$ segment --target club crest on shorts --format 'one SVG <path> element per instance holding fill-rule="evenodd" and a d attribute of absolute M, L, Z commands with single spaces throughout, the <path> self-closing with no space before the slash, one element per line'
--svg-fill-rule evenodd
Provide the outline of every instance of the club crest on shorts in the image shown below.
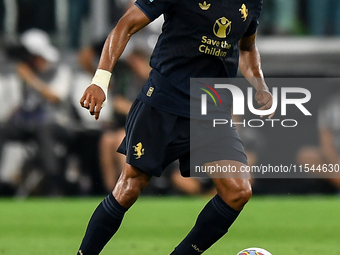
<path fill-rule="evenodd" d="M 134 151 L 136 153 L 132 154 L 136 156 L 136 159 L 140 159 L 143 154 L 144 156 L 144 150 L 143 146 L 141 142 L 137 143 L 137 145 L 133 146 L 134 150 Z"/>
<path fill-rule="evenodd" d="M 247 21 L 246 20 L 248 16 L 248 10 L 245 4 L 242 4 L 241 8 L 239 10 L 241 13 L 243 21 Z"/>

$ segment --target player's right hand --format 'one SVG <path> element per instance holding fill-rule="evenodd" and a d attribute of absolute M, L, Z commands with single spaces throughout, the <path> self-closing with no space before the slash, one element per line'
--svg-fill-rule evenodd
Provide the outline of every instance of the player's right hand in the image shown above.
<path fill-rule="evenodd" d="M 80 105 L 85 108 L 88 109 L 91 115 L 94 115 L 96 121 L 97 120 L 98 120 L 103 103 L 105 101 L 106 97 L 104 91 L 98 86 L 94 84 L 92 84 L 86 88 L 83 95 L 80 100 Z"/>

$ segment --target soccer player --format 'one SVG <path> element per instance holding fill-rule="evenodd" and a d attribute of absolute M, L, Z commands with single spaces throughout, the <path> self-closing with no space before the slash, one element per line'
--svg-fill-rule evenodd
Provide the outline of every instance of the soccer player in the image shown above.
<path fill-rule="evenodd" d="M 182 1 L 178 0 L 138 0 L 122 17 L 105 42 L 96 73 L 91 84 L 85 91 L 80 101 L 81 106 L 85 107 L 97 120 L 105 98 L 109 79 L 114 66 L 132 35 L 162 14 L 164 14 L 164 24 L 150 61 L 152 70 L 147 81 L 137 99 L 132 106 L 126 124 L 126 136 L 118 151 L 126 155 L 126 165 L 112 193 L 103 200 L 92 215 L 78 252 L 79 255 L 93 255 L 98 254 L 119 228 L 125 213 L 134 203 L 152 176 L 160 176 L 164 168 L 174 160 L 179 159 L 182 176 L 189 176 L 190 145 L 189 86 L 191 77 L 236 77 L 238 65 L 243 74 L 257 91 L 255 97 L 262 110 L 271 108 L 272 97 L 264 80 L 258 51 L 255 42 L 257 26 L 263 0 Z M 225 234 L 253 193 L 248 178 L 214 178 L 213 181 L 218 194 L 211 199 L 200 213 L 193 228 L 171 254 L 182 255 L 190 255 L 201 254 Z M 206 163 L 238 167 L 247 165 L 247 159 L 236 129 L 230 129 L 230 133 L 220 139 L 216 151 L 212 151 L 214 147 L 202 147 L 202 152 L 206 149 L 212 160 Z"/>

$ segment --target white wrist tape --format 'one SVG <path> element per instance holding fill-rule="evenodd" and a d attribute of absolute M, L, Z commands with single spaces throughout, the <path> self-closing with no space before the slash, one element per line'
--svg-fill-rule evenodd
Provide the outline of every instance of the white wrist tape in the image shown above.
<path fill-rule="evenodd" d="M 91 84 L 94 84 L 100 87 L 103 91 L 105 95 L 106 99 L 105 101 L 107 100 L 107 96 L 110 79 L 112 74 L 111 73 L 111 72 L 101 69 L 97 69 L 95 74 L 92 80 Z"/>

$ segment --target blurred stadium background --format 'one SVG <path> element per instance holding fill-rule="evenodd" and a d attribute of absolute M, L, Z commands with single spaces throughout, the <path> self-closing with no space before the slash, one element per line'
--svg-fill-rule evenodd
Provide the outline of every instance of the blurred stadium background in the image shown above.
<path fill-rule="evenodd" d="M 82 152 L 80 157 L 70 157 L 68 167 L 80 166 L 80 175 L 83 174 L 82 191 L 70 191 L 69 194 L 78 194 L 93 195 L 105 193 L 101 175 L 98 171 L 100 164 L 96 148 L 100 135 L 112 121 L 112 109 L 106 109 L 99 122 L 94 122 L 87 112 L 78 107 L 78 101 L 91 76 L 79 62 L 79 55 L 82 50 L 104 39 L 131 1 L 127 0 L 61 0 L 57 1 L 31 0 L 0 0 L 0 7 L 0 120 L 4 124 L 22 101 L 21 82 L 16 72 L 16 61 L 6 53 L 7 46 L 19 44 L 21 33 L 31 28 L 40 28 L 50 35 L 53 44 L 60 52 L 60 63 L 65 64 L 72 70 L 72 83 L 69 97 L 80 120 L 79 125 L 82 135 L 87 138 L 87 143 L 79 145 Z M 281 1 L 272 0 L 265 2 L 258 38 L 258 45 L 261 54 L 263 69 L 266 77 L 283 78 L 334 78 L 339 77 L 340 61 L 339 14 L 339 1 L 329 1 L 327 8 L 319 1 L 305 1 L 301 0 Z M 21 169 L 34 154 L 34 146 L 15 142 L 6 143 L 1 162 L 0 180 L 4 194 L 28 194 L 17 186 Z M 283 153 L 272 148 L 285 143 L 289 138 L 282 134 L 273 144 L 267 143 L 262 149 L 257 163 L 267 163 L 269 158 L 275 157 L 284 162 L 294 162 L 298 149 L 304 145 L 318 146 L 317 114 L 314 114 L 308 129 L 302 131 L 301 137 L 308 137 L 299 140 L 298 133 L 288 153 Z M 255 192 L 272 194 L 277 193 L 335 193 L 337 188 L 321 180 L 303 180 L 261 180 L 261 185 L 255 186 Z M 149 55 L 160 29 L 161 21 L 157 21 L 149 28 L 135 36 L 129 45 L 123 58 L 136 48 L 142 49 Z M 314 100 L 310 107 L 316 109 L 333 94 L 338 90 L 337 85 L 326 86 L 324 90 L 321 83 L 317 89 L 318 100 Z M 165 179 L 155 183 L 157 192 L 166 193 L 169 185 Z M 68 171 L 68 177 L 71 182 L 80 177 L 73 171 Z M 314 16 L 315 9 L 319 9 L 319 15 Z M 71 185 L 73 190 L 79 188 Z"/>
<path fill-rule="evenodd" d="M 18 141 L 5 143 L 0 164 L 0 254 L 61 254 L 77 248 L 87 220 L 95 206 L 107 192 L 101 172 L 99 142 L 103 132 L 111 128 L 113 120 L 113 111 L 109 106 L 97 123 L 77 105 L 83 90 L 90 82 L 91 76 L 79 62 L 79 57 L 82 50 L 103 40 L 117 21 L 123 11 L 131 2 L 127 0 L 0 0 L 0 125 L 5 124 L 22 101 L 22 84 L 16 71 L 17 61 L 7 54 L 8 45 L 18 45 L 21 34 L 30 28 L 38 28 L 48 33 L 53 44 L 60 52 L 59 64 L 65 64 L 72 71 L 72 84 L 69 96 L 77 115 L 77 153 L 70 153 L 62 146 L 56 147 L 56 152 L 64 163 L 63 177 L 67 186 L 60 194 L 47 194 L 40 183 L 44 178 L 44 169 L 35 162 L 38 149 L 35 143 Z M 208 254 L 233 254 L 249 246 L 262 246 L 272 251 L 274 255 L 338 254 L 335 238 L 340 236 L 338 219 L 340 184 L 306 175 L 306 178 L 292 179 L 256 179 L 254 183 L 254 200 L 231 232 L 230 239 L 219 243 Z M 340 78 L 340 1 L 312 0 L 266 0 L 258 35 L 258 47 L 261 54 L 263 70 L 267 78 Z M 166 254 L 193 223 L 192 219 L 204 204 L 206 197 L 187 199 L 189 194 L 173 186 L 170 169 L 163 177 L 153 180 L 143 194 L 155 197 L 143 198 L 132 211 L 126 222 L 127 226 L 117 238 L 117 243 L 109 245 L 103 254 L 110 254 L 113 249 L 125 254 L 146 254 L 153 253 Z M 318 98 L 309 105 L 315 112 L 305 127 L 292 137 L 288 132 L 279 134 L 263 128 L 255 137 L 265 137 L 265 143 L 249 145 L 257 154 L 257 164 L 268 163 L 279 164 L 283 162 L 296 163 L 299 150 L 305 146 L 320 147 L 317 110 L 327 102 L 329 97 L 340 92 L 339 84 L 326 85 L 313 83 L 312 96 Z M 160 20 L 134 37 L 122 59 L 128 61 L 130 53 L 139 48 L 149 55 L 160 29 Z M 164 221 L 175 217 L 179 210 L 183 211 L 179 218 L 184 219 L 173 226 L 163 226 Z M 153 226 L 137 225 L 137 219 L 156 219 Z M 17 200 L 33 196 L 47 196 L 43 199 Z M 246 137 L 246 142 L 252 143 L 254 137 Z M 65 210 L 70 215 L 69 219 L 61 213 Z M 60 196 L 64 199 L 50 198 L 50 195 Z M 154 217 L 147 214 L 155 211 Z M 147 238 L 141 239 L 146 232 Z M 261 195 L 270 195 L 267 199 Z M 116 76 L 116 80 L 124 79 Z M 78 197 L 70 199 L 66 196 Z"/>

